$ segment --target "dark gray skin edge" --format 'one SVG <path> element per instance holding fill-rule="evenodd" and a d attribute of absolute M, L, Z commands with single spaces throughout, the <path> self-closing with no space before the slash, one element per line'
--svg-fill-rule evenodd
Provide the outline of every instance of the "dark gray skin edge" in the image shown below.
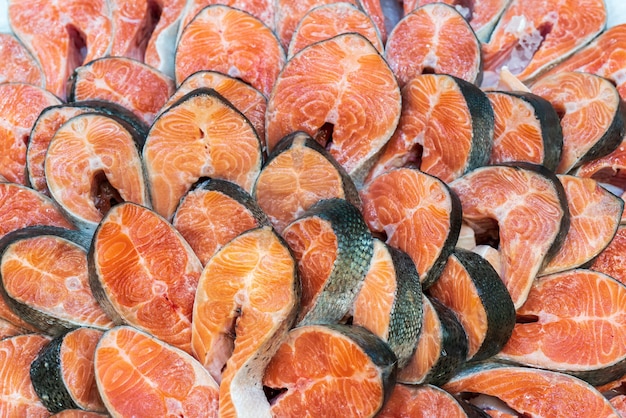
<path fill-rule="evenodd" d="M 13 298 L 6 290 L 0 273 L 0 294 L 9 308 L 22 318 L 22 319 L 48 335 L 57 335 L 76 328 L 81 325 L 48 314 L 32 307 Z M 18 241 L 39 236 L 54 236 L 72 242 L 87 252 L 90 245 L 90 236 L 76 230 L 71 230 L 59 227 L 49 226 L 29 226 L 12 232 L 4 236 L 0 241 L 0 262 L 8 246 Z"/>
<path fill-rule="evenodd" d="M 295 131 L 280 140 L 273 149 L 264 165 L 265 168 L 271 161 L 283 152 L 291 148 L 295 139 L 302 137 L 305 142 L 305 146 L 317 152 L 327 159 L 339 174 L 342 180 L 342 185 L 346 200 L 355 206 L 360 209 L 362 203 L 355 183 L 345 170 L 326 149 L 307 133 L 303 131 Z"/>
<path fill-rule="evenodd" d="M 516 321 L 516 311 L 510 295 L 500 277 L 491 264 L 478 254 L 457 247 L 451 257 L 455 257 L 463 266 L 474 284 L 475 288 L 484 308 L 487 318 L 487 331 L 482 345 L 475 355 L 467 361 L 477 361 L 486 359 L 500 352 L 512 334 Z"/>
<path fill-rule="evenodd" d="M 555 171 L 560 161 L 563 145 L 563 134 L 558 114 L 550 102 L 540 96 L 527 92 L 516 91 L 512 92 L 500 91 L 499 93 L 508 95 L 519 98 L 525 101 L 533 107 L 535 115 L 540 124 L 544 149 L 544 155 L 542 165 L 551 171 Z"/>
<path fill-rule="evenodd" d="M 392 260 L 396 274 L 397 288 L 395 301 L 390 314 L 391 320 L 389 326 L 387 342 L 398 358 L 398 369 L 402 368 L 409 362 L 415 351 L 420 336 L 423 314 L 422 297 L 422 291 L 418 273 L 414 263 L 408 254 L 400 250 L 384 244 L 387 248 Z"/>
<path fill-rule="evenodd" d="M 473 84 L 456 77 L 450 76 L 455 80 L 466 102 L 466 104 L 471 116 L 473 133 L 472 138 L 472 146 L 470 150 L 467 163 L 464 172 L 465 173 L 482 166 L 487 165 L 492 152 L 495 120 L 494 112 L 491 103 L 486 95 L 480 88 Z"/>
<path fill-rule="evenodd" d="M 63 379 L 60 350 L 66 334 L 62 334 L 53 339 L 52 341 L 42 348 L 35 360 L 31 363 L 30 372 L 30 377 L 35 391 L 46 408 L 52 413 L 56 413 L 66 409 L 80 409 L 69 392 Z"/>
<path fill-rule="evenodd" d="M 423 383 L 429 383 L 436 386 L 441 386 L 452 378 L 465 364 L 465 359 L 467 358 L 468 346 L 467 336 L 461 324 L 454 313 L 448 308 L 435 298 L 429 298 L 440 320 L 442 337 L 440 357 L 425 378 Z"/>
<path fill-rule="evenodd" d="M 271 226 L 271 223 L 264 212 L 258 205 L 256 200 L 246 191 L 238 185 L 232 182 L 225 180 L 206 177 L 201 177 L 197 182 L 193 184 L 188 192 L 182 197 L 178 207 L 179 207 L 188 195 L 195 192 L 204 190 L 207 191 L 217 191 L 237 201 L 247 209 L 257 222 L 259 226 Z M 172 218 L 175 219 L 179 208 L 177 208 Z"/>
<path fill-rule="evenodd" d="M 301 319 L 298 325 L 323 324 L 337 323 L 347 314 L 361 288 L 373 256 L 373 238 L 359 210 L 345 199 L 333 198 L 320 200 L 305 212 L 301 218 L 312 217 L 318 217 L 329 222 L 337 238 L 337 255 L 332 272 L 310 311 Z"/>

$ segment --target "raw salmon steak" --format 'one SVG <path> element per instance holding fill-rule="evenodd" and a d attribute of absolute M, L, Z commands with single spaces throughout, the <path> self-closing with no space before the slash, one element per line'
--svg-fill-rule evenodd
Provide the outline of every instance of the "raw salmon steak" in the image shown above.
<path fill-rule="evenodd" d="M 105 405 L 111 416 L 117 418 L 135 416 L 156 417 L 175 416 L 211 418 L 218 416 L 218 385 L 197 360 L 188 354 L 130 326 L 118 326 L 103 335 L 96 347 L 94 361 L 96 383 Z"/>
<path fill-rule="evenodd" d="M 25 83 L 45 88 L 45 79 L 43 71 L 28 49 L 12 34 L 6 33 L 0 33 L 0 59 L 3 65 L 0 71 L 0 83 L 13 82 Z"/>
<path fill-rule="evenodd" d="M 282 235 L 295 255 L 302 287 L 302 294 L 297 321 L 298 326 L 319 323 L 337 323 L 348 313 L 362 285 L 373 256 L 373 239 L 361 214 L 357 208 L 344 199 L 332 198 L 318 201 L 282 231 Z"/>
<path fill-rule="evenodd" d="M 40 112 L 47 107 L 60 104 L 59 99 L 46 90 L 36 86 L 24 83 L 5 83 L 0 85 L 0 112 L 3 122 L 0 128 L 0 174 L 8 181 L 21 184 L 26 184 L 26 154 L 29 134 Z"/>
<path fill-rule="evenodd" d="M 177 36 L 180 24 L 182 13 L 186 4 L 186 0 L 162 0 L 156 3 L 157 9 L 158 21 L 150 36 L 146 49 L 144 59 L 145 63 L 158 70 L 170 77 L 174 77 L 174 60 Z"/>
<path fill-rule="evenodd" d="M 454 76 L 442 74 L 417 74 L 402 87 L 402 109 L 399 125 L 368 174 L 368 180 L 396 167 L 415 167 L 446 182 L 450 182 L 467 172 L 487 164 L 491 152 L 494 134 L 494 113 L 488 98 L 478 87 Z"/>
<path fill-rule="evenodd" d="M 617 232 L 624 208 L 624 201 L 605 189 L 593 179 L 566 175 L 558 175 L 559 179 L 563 185 L 567 198 L 570 215 L 570 227 L 561 248 L 541 271 L 539 275 L 544 275 L 563 271 L 582 266 L 591 261 L 607 247 Z"/>
<path fill-rule="evenodd" d="M 423 307 L 423 319 L 419 339 L 414 353 L 407 364 L 398 371 L 397 382 L 415 385 L 420 384 L 431 384 L 440 386 L 449 380 L 453 376 L 465 365 L 468 352 L 468 337 L 455 313 L 436 299 L 424 295 L 422 303 Z"/>
<path fill-rule="evenodd" d="M 428 289 L 428 295 L 437 299 L 452 310 L 457 315 L 468 337 L 468 361 L 484 360 L 498 353 L 509 339 L 515 325 L 515 308 L 506 288 L 495 269 L 481 256 L 471 251 L 455 248 L 454 252 L 450 255 L 439 279 Z"/>
<path fill-rule="evenodd" d="M 0 376 L 2 376 L 2 383 L 0 387 L 0 399 L 2 399 L 2 415 L 8 417 L 20 417 L 45 418 L 52 415 L 41 402 L 33 387 L 29 373 L 30 365 L 42 348 L 50 341 L 49 337 L 37 334 L 28 334 L 7 338 L 0 341 L 0 356 L 3 360 L 0 364 Z"/>
<path fill-rule="evenodd" d="M 112 25 L 109 4 L 106 0 L 71 0 L 61 3 L 42 0 L 24 0 L 9 2 L 9 21 L 12 29 L 16 35 L 33 54 L 41 66 L 46 78 L 45 88 L 63 100 L 66 96 L 67 81 L 75 68 L 85 63 L 110 54 L 112 41 Z"/>
<path fill-rule="evenodd" d="M 517 310 L 524 303 L 536 275 L 559 249 L 569 228 L 569 212 L 566 196 L 562 185 L 555 175 L 543 167 L 526 163 L 518 162 L 513 165 L 499 165 L 480 168 L 454 181 L 450 186 L 461 200 L 464 221 L 468 223 L 477 234 L 477 242 L 494 244 L 500 252 L 502 265 L 500 273 Z"/>
<path fill-rule="evenodd" d="M 87 62 L 74 70 L 69 88 L 69 101 L 102 100 L 114 102 L 132 111 L 148 125 L 152 124 L 157 113 L 173 93 L 175 88 L 174 81 L 163 73 L 147 65 L 133 59 L 122 57 L 107 57 Z"/>
<path fill-rule="evenodd" d="M 261 143 L 253 127 L 245 116 L 221 96 L 213 90 L 203 88 L 190 92 L 160 115 L 151 128 L 143 149 L 143 158 L 148 178 L 153 206 L 156 212 L 165 218 L 170 219 L 181 198 L 200 177 L 209 177 L 232 181 L 248 192 L 252 191 L 253 185 L 261 169 L 262 159 Z"/>
<path fill-rule="evenodd" d="M 423 385 L 407 385 L 398 383 L 394 387 L 390 397 L 383 408 L 376 417 L 383 418 L 398 418 L 402 417 L 423 418 L 443 417 L 450 418 L 469 418 L 462 405 L 450 394 L 436 386 L 427 384 Z"/>
<path fill-rule="evenodd" d="M 296 1 L 290 0 L 277 0 L 275 3 L 275 31 L 284 49 L 288 50 L 293 34 L 302 18 L 312 9 L 319 6 L 337 2 L 333 0 L 300 0 Z M 346 0 L 352 4 L 357 5 L 356 0 Z"/>
<path fill-rule="evenodd" d="M 580 379 L 561 373 L 524 367 L 518 367 L 493 363 L 477 363 L 458 374 L 442 387 L 451 394 L 467 393 L 472 394 L 483 394 L 495 397 L 502 401 L 518 416 L 528 416 L 562 418 L 582 418 L 595 417 L 619 418 L 619 416 L 604 397 L 590 385 Z"/>
<path fill-rule="evenodd" d="M 378 176 L 368 182 L 360 192 L 363 203 L 363 215 L 370 229 L 376 234 L 382 234 L 387 244 L 400 249 L 408 254 L 414 262 L 420 275 L 422 286 L 426 288 L 436 281 L 443 268 L 447 258 L 455 245 L 459 236 L 461 225 L 461 206 L 457 197 L 442 180 L 418 170 L 410 168 L 398 168 Z"/>
<path fill-rule="evenodd" d="M 266 135 L 268 148 L 270 152 L 283 137 L 300 129 L 317 139 L 348 173 L 359 186 L 376 156 L 392 135 L 397 126 L 401 109 L 401 96 L 396 79 L 385 61 L 368 40 L 359 34 L 350 33 L 336 36 L 327 40 L 318 42 L 302 50 L 290 59 L 279 76 L 268 102 L 266 118 Z"/>
<path fill-rule="evenodd" d="M 191 352 L 191 322 L 195 291 L 203 267 L 191 248 L 170 223 L 149 209 L 131 202 L 123 202 L 113 207 L 101 221 L 94 235 L 89 255 L 89 279 L 94 295 L 116 324 L 127 323 L 187 352 Z"/>
<path fill-rule="evenodd" d="M 380 410 L 390 394 L 395 382 L 396 372 L 396 357 L 385 343 L 373 334 L 361 327 L 341 325 L 309 325 L 292 329 L 267 367 L 263 381 L 264 385 L 280 393 L 272 399 L 271 415 L 279 417 L 373 417 Z"/>
<path fill-rule="evenodd" d="M 94 112 L 112 116 L 120 119 L 125 123 L 124 127 L 132 133 L 134 137 L 143 139 L 147 135 L 148 127 L 132 113 L 128 110 L 112 102 L 98 101 L 83 101 L 73 103 L 46 107 L 39 115 L 30 132 L 26 157 L 27 185 L 44 194 L 50 196 L 45 177 L 45 158 L 48 147 L 54 135 L 63 124 L 73 117 L 85 113 Z"/>
<path fill-rule="evenodd" d="M 478 39 L 482 42 L 487 42 L 494 27 L 504 11 L 510 0 L 476 0 L 472 1 L 460 0 L 445 0 L 442 2 L 453 6 L 465 18 L 468 20 Z M 436 2 L 433 0 L 402 0 L 404 15 L 409 13 L 418 7 L 426 4 Z"/>
<path fill-rule="evenodd" d="M 561 154 L 563 146 L 563 133 L 561 128 L 559 115 L 549 101 L 535 94 L 519 91 L 510 92 L 506 91 L 488 91 L 486 94 L 493 108 L 495 117 L 494 124 L 493 146 L 489 160 L 490 165 L 506 162 L 523 161 L 544 166 L 552 171 L 556 170 L 561 158 Z"/>
<path fill-rule="evenodd" d="M 253 196 L 279 233 L 291 222 L 298 218 L 310 207 L 321 199 L 336 198 L 344 198 L 359 209 L 361 204 L 355 184 L 345 171 L 328 152 L 309 135 L 299 130 L 289 135 L 279 142 L 264 165 L 254 185 Z"/>
<path fill-rule="evenodd" d="M 375 238 L 372 260 L 362 285 L 353 303 L 351 312 L 352 324 L 364 327 L 389 344 L 398 360 L 398 368 L 403 368 L 414 354 L 420 334 L 423 313 L 422 302 L 423 297 L 418 273 L 414 263 L 406 253 L 390 246 Z"/>
<path fill-rule="evenodd" d="M 532 86 L 532 92 L 549 101 L 561 117 L 561 124 L 563 135 L 563 147 L 560 162 L 556 169 L 557 173 L 566 174 L 583 163 L 605 156 L 617 148 L 625 135 L 625 127 L 624 116 L 626 109 L 614 85 L 606 79 L 589 73 L 569 72 L 562 72 L 549 77 L 543 78 Z"/>
<path fill-rule="evenodd" d="M 324 40 L 343 33 L 353 32 L 358 33 L 367 38 L 382 55 L 384 47 L 377 28 L 371 18 L 363 11 L 353 4 L 346 2 L 338 2 L 315 7 L 305 14 L 300 21 L 293 34 L 288 50 L 288 57 L 291 57 L 305 47 L 318 41 Z"/>
<path fill-rule="evenodd" d="M 625 52 L 626 48 L 626 24 L 621 24 L 608 29 L 593 39 L 593 41 L 545 73 L 540 78 L 548 77 L 561 72 L 574 71 L 591 73 L 611 80 L 616 86 L 623 100 L 626 100 L 626 77 L 624 77 L 624 67 L 626 64 Z"/>
<path fill-rule="evenodd" d="M 223 5 L 213 5 L 202 9 L 184 29 L 176 48 L 175 67 L 177 85 L 194 72 L 201 70 L 210 70 L 219 71 L 247 82 L 260 91 L 267 97 L 271 92 L 275 81 L 286 60 L 286 54 L 277 37 L 267 25 L 249 13 Z"/>
<path fill-rule="evenodd" d="M 47 344 L 39 353 L 30 366 L 30 375 L 33 386 L 41 400 L 51 413 L 59 412 L 64 409 L 78 408 L 90 411 L 106 412 L 96 384 L 94 368 L 94 352 L 103 332 L 87 327 L 82 327 L 60 335 Z"/>
<path fill-rule="evenodd" d="M 35 327 L 52 335 L 81 326 L 88 326 L 101 329 L 108 329 L 114 325 L 94 297 L 90 288 L 88 274 L 87 253 L 90 243 L 90 237 L 76 231 L 55 227 L 36 226 L 17 230 L 4 237 L 0 242 L 0 262 L 1 292 L 5 301 L 16 314 Z"/>
<path fill-rule="evenodd" d="M 203 265 L 226 243 L 246 231 L 261 226 L 270 224 L 269 220 L 253 198 L 248 193 L 232 182 L 216 179 L 201 179 L 183 197 L 174 214 L 172 224 L 193 249 Z"/>
<path fill-rule="evenodd" d="M 71 118 L 58 129 L 49 143 L 44 160 L 44 170 L 47 187 L 52 197 L 79 229 L 93 233 L 101 219 L 115 204 L 125 201 L 133 202 L 147 207 L 151 205 L 140 152 L 143 140 L 121 120 L 108 115 L 93 113 L 85 113 Z"/>
<path fill-rule="evenodd" d="M 227 100 L 237 109 L 246 116 L 250 122 L 254 127 L 262 145 L 264 155 L 266 155 L 265 132 L 265 114 L 267 106 L 267 98 L 258 90 L 247 83 L 241 80 L 216 71 L 199 71 L 192 74 L 183 81 L 178 87 L 174 93 L 163 107 L 160 114 L 188 93 L 199 88 L 211 88 L 221 95 Z"/>
<path fill-rule="evenodd" d="M 296 263 L 287 245 L 271 227 L 265 226 L 242 233 L 220 249 L 209 261 L 202 272 L 193 309 L 192 334 L 192 345 L 193 353 L 220 385 L 219 392 L 219 404 L 220 416 L 245 416 L 254 411 L 254 417 L 270 417 L 270 406 L 262 389 L 262 379 L 265 368 L 293 323 L 299 304 L 300 285 L 298 280 Z"/>
<path fill-rule="evenodd" d="M 625 327 L 626 286 L 614 279 L 602 273 L 584 269 L 574 269 L 538 278 L 532 286 L 527 300 L 517 312 L 519 320 L 508 343 L 496 358 L 530 366 L 573 374 L 595 385 L 602 385 L 623 375 L 626 371 L 626 336 L 623 331 Z"/>
<path fill-rule="evenodd" d="M 146 0 L 109 0 L 109 4 L 112 24 L 112 40 L 110 56 L 122 56 L 143 62 L 147 45 L 154 30 L 159 20 L 164 1 Z"/>
<path fill-rule="evenodd" d="M 74 228 L 73 224 L 64 216 L 57 205 L 48 197 L 28 187 L 12 183 L 4 182 L 0 182 L 0 238 L 15 230 L 29 226 L 40 225 L 56 226 L 70 229 Z"/>
<path fill-rule="evenodd" d="M 626 225 L 621 224 L 618 228 L 613 238 L 607 247 L 594 259 L 589 268 L 606 274 L 626 285 Z"/>
<path fill-rule="evenodd" d="M 182 13 L 179 35 L 197 14 L 204 8 L 211 5 L 220 4 L 244 11 L 255 17 L 264 23 L 269 28 L 273 31 L 275 23 L 275 6 L 274 1 L 270 0 L 188 0 Z"/>
<path fill-rule="evenodd" d="M 396 76 L 401 87 L 405 85 L 409 80 L 417 75 L 427 73 L 448 74 L 479 86 L 482 79 L 482 58 L 480 48 L 480 43 L 466 19 L 454 8 L 444 3 L 437 2 L 424 5 L 412 11 L 400 20 L 389 35 L 385 48 L 385 58 Z"/>
<path fill-rule="evenodd" d="M 504 65 L 523 82 L 528 82 L 535 78 L 552 66 L 578 51 L 604 30 L 607 16 L 604 0 L 559 0 L 555 1 L 537 0 L 512 0 L 499 20 L 488 42 L 481 45 L 485 72 L 493 75 L 486 75 L 483 85 L 487 85 Z"/>

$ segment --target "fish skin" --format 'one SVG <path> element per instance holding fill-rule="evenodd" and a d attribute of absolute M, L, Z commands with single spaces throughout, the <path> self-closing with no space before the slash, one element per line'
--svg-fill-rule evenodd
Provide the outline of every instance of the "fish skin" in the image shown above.
<path fill-rule="evenodd" d="M 348 312 L 362 284 L 373 255 L 373 238 L 359 210 L 344 199 L 333 198 L 321 200 L 306 211 L 301 218 L 310 217 L 318 217 L 330 222 L 334 232 L 338 239 L 337 257 L 331 274 L 311 309 L 304 316 L 300 318 L 296 326 L 337 323 Z"/>

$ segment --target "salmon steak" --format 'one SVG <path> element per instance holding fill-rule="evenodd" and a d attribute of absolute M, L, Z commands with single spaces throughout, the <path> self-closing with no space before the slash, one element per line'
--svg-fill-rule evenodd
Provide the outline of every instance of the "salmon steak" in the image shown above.
<path fill-rule="evenodd" d="M 315 43 L 297 53 L 288 61 L 276 81 L 274 90 L 269 98 L 266 116 L 266 136 L 269 153 L 283 137 L 295 131 L 302 130 L 320 142 L 353 179 L 359 188 L 376 156 L 391 137 L 398 124 L 401 108 L 401 96 L 396 79 L 386 62 L 368 40 L 359 34 L 348 33 Z"/>
<path fill-rule="evenodd" d="M 359 193 L 363 202 L 363 217 L 374 235 L 381 234 L 386 243 L 407 253 L 415 264 L 420 275 L 420 281 L 425 289 L 437 280 L 447 259 L 458 239 L 461 226 L 461 205 L 457 197 L 442 180 L 414 168 L 397 168 L 374 178 L 367 183 Z M 424 229 L 422 225 L 429 225 Z"/>
<path fill-rule="evenodd" d="M 157 23 L 150 35 L 143 60 L 146 64 L 156 69 L 166 75 L 172 78 L 174 77 L 174 59 L 178 32 L 183 11 L 187 2 L 186 0 L 162 0 L 154 3 L 157 17 Z"/>
<path fill-rule="evenodd" d="M 584 178 L 568 175 L 558 175 L 559 179 L 563 185 L 567 198 L 570 215 L 570 226 L 561 248 L 539 273 L 539 275 L 545 275 L 583 266 L 592 261 L 610 244 L 617 232 L 624 209 L 624 201 L 608 191 L 594 180 L 589 178 Z"/>
<path fill-rule="evenodd" d="M 94 357 L 95 378 L 97 386 L 107 410 L 114 418 L 137 416 L 176 416 L 213 418 L 218 416 L 218 385 L 197 360 L 187 353 L 130 326 L 120 326 L 107 331 L 100 339 L 96 347 Z"/>
<path fill-rule="evenodd" d="M 398 369 L 403 368 L 414 354 L 420 334 L 423 312 L 422 301 L 423 297 L 418 273 L 414 263 L 406 253 L 390 246 L 375 238 L 372 260 L 362 285 L 354 301 L 351 312 L 352 324 L 364 327 L 389 344 L 398 360 Z"/>
<path fill-rule="evenodd" d="M 96 346 L 104 332 L 86 327 L 82 327 L 62 334 L 55 338 L 45 346 L 31 364 L 30 369 L 30 375 L 33 386 L 39 397 L 49 411 L 54 413 L 62 410 L 75 408 L 91 411 L 106 412 L 96 384 L 94 366 L 94 357 Z"/>
<path fill-rule="evenodd" d="M 265 163 L 254 185 L 253 195 L 258 204 L 267 215 L 276 230 L 281 233 L 288 224 L 302 216 L 305 211 L 320 200 L 332 198 L 344 198 L 359 209 L 361 204 L 355 184 L 345 171 L 328 152 L 308 134 L 302 131 L 298 131 L 288 135 L 279 142 Z"/>
<path fill-rule="evenodd" d="M 423 314 L 420 335 L 413 355 L 405 366 L 398 370 L 397 382 L 414 385 L 429 384 L 440 386 L 456 375 L 466 363 L 468 352 L 468 337 L 462 325 L 454 312 L 436 299 L 423 294 Z"/>
<path fill-rule="evenodd" d="M 320 323 L 337 323 L 348 313 L 363 283 L 372 260 L 374 243 L 373 238 L 359 210 L 344 199 L 332 198 L 320 200 L 284 229 L 281 235 L 294 253 L 302 286 L 302 292 L 297 320 L 298 326 Z"/>
<path fill-rule="evenodd" d="M 203 265 L 225 244 L 245 231 L 270 224 L 269 220 L 253 198 L 248 193 L 232 182 L 216 179 L 200 179 L 182 199 L 174 214 L 172 225 L 190 245 Z"/>
<path fill-rule="evenodd" d="M 424 418 L 438 417 L 455 418 L 467 418 L 471 416 L 466 413 L 461 403 L 454 398 L 453 396 L 437 386 L 427 384 L 416 386 L 397 383 L 394 387 L 390 397 L 383 408 L 376 417 L 383 418 L 397 418 L 401 417 Z"/>
<path fill-rule="evenodd" d="M 183 81 L 164 105 L 160 112 L 161 113 L 167 109 L 188 93 L 196 89 L 203 88 L 211 88 L 226 99 L 248 119 L 253 126 L 261 142 L 264 156 L 267 154 L 265 138 L 265 114 L 267 106 L 267 98 L 258 90 L 247 83 L 241 80 L 216 71 L 203 70 L 192 74 Z"/>
<path fill-rule="evenodd" d="M 26 152 L 30 132 L 40 112 L 49 106 L 61 104 L 60 100 L 48 91 L 36 86 L 24 83 L 2 83 L 0 87 L 0 112 L 3 116 L 3 122 L 0 128 L 0 175 L 8 181 L 21 184 L 26 184 Z"/>
<path fill-rule="evenodd" d="M 428 295 L 437 299 L 452 310 L 457 316 L 463 327 L 468 338 L 468 360 L 475 361 L 484 360 L 498 353 L 509 339 L 515 325 L 515 308 L 506 288 L 495 269 L 482 257 L 471 251 L 455 248 L 454 252 L 450 254 L 440 277 L 427 291 Z"/>
<path fill-rule="evenodd" d="M 626 295 L 626 286 L 614 279 L 602 273 L 584 269 L 573 269 L 565 272 L 544 276 L 536 280 L 531 289 L 527 300 L 522 307 L 517 310 L 518 320 L 512 335 L 507 344 L 497 356 L 499 359 L 540 368 L 564 372 L 575 375 L 594 385 L 601 385 L 616 379 L 626 373 L 626 351 L 624 341 L 624 323 L 626 316 L 623 312 Z"/>
<path fill-rule="evenodd" d="M 87 254 L 90 243 L 90 237 L 78 232 L 56 227 L 35 226 L 14 231 L 0 240 L 0 276 L 1 280 L 0 293 L 10 308 L 23 319 L 38 329 L 53 335 L 81 326 L 88 326 L 100 329 L 108 329 L 114 325 L 93 295 L 89 284 Z"/>
<path fill-rule="evenodd" d="M 291 57 L 305 47 L 319 41 L 331 38 L 339 34 L 352 32 L 361 34 L 369 40 L 379 53 L 383 54 L 384 48 L 379 32 L 375 24 L 368 14 L 349 2 L 338 2 L 316 6 L 304 15 L 293 33 L 288 50 L 288 57 Z"/>
<path fill-rule="evenodd" d="M 249 13 L 224 5 L 216 4 L 202 9 L 185 27 L 177 44 L 175 60 L 175 77 L 177 85 L 194 72 L 201 70 L 210 70 L 219 71 L 247 82 L 268 97 L 271 93 L 274 83 L 286 60 L 286 54 L 277 37 L 267 25 Z"/>
<path fill-rule="evenodd" d="M 153 207 L 157 213 L 170 220 L 180 199 L 199 178 L 208 177 L 232 181 L 250 193 L 261 169 L 263 158 L 260 140 L 249 120 L 213 89 L 202 88 L 190 92 L 160 115 L 152 125 L 144 146 L 142 153 L 148 179 Z"/>
<path fill-rule="evenodd" d="M 405 16 L 398 22 L 389 36 L 385 46 L 385 58 L 396 76 L 401 87 L 416 75 L 425 73 L 448 74 L 459 78 L 473 84 L 480 85 L 482 78 L 482 59 L 480 42 L 466 19 L 454 8 L 444 3 L 435 2 L 416 8 Z"/>
<path fill-rule="evenodd" d="M 605 156 L 617 148 L 625 134 L 624 105 L 614 85 L 606 79 L 592 74 L 575 72 L 563 72 L 544 78 L 533 85 L 531 91 L 549 101 L 561 117 L 561 124 L 563 135 L 563 145 L 561 159 L 556 169 L 557 173 L 566 174 L 583 163 Z"/>
<path fill-rule="evenodd" d="M 145 53 L 150 37 L 154 30 L 159 20 L 163 1 L 159 2 L 152 0 L 136 0 L 132 1 L 124 0 L 109 0 L 109 4 L 112 26 L 112 35 L 110 56 L 117 56 L 130 58 L 142 62 L 144 61 Z"/>
<path fill-rule="evenodd" d="M 472 1 L 460 0 L 446 0 L 442 2 L 452 6 L 466 19 L 468 20 L 478 39 L 482 42 L 487 42 L 496 24 L 504 11 L 510 0 L 476 0 Z M 404 15 L 408 14 L 416 8 L 436 1 L 432 0 L 403 0 L 402 2 Z"/>
<path fill-rule="evenodd" d="M 115 204 L 125 201 L 133 202 L 147 207 L 151 206 L 148 186 L 140 153 L 143 140 L 130 128 L 123 121 L 107 115 L 95 113 L 85 113 L 71 118 L 58 129 L 50 141 L 44 158 L 44 170 L 47 187 L 52 197 L 79 229 L 93 233 L 101 219 Z"/>
<path fill-rule="evenodd" d="M 620 418 L 608 401 L 594 387 L 579 379 L 562 373 L 525 367 L 519 367 L 495 363 L 478 363 L 465 369 L 444 385 L 443 389 L 452 394 L 464 394 L 469 397 L 482 394 L 494 397 L 502 401 L 508 405 L 508 409 L 515 414 L 510 416 L 529 416 L 563 418 L 574 418 L 601 417 Z"/>
<path fill-rule="evenodd" d="M 50 142 L 59 128 L 72 117 L 91 112 L 100 113 L 120 119 L 124 128 L 130 132 L 134 138 L 143 141 L 148 132 L 148 126 L 127 109 L 112 102 L 98 101 L 82 101 L 69 104 L 56 105 L 47 107 L 40 113 L 30 132 L 26 156 L 27 185 L 50 197 L 45 175 L 45 158 Z"/>
<path fill-rule="evenodd" d="M 367 180 L 371 180 L 382 173 L 398 167 L 415 167 L 446 182 L 450 182 L 467 172 L 487 164 L 491 153 L 494 136 L 494 113 L 487 97 L 479 88 L 457 77 L 441 74 L 421 74 L 413 77 L 402 87 L 402 111 L 398 127 L 369 172 Z"/>
<path fill-rule="evenodd" d="M 277 0 L 275 3 L 275 31 L 284 49 L 288 50 L 293 35 L 299 23 L 311 9 L 324 5 L 335 3 L 337 1 L 329 0 L 301 0 L 297 1 L 287 0 Z M 350 4 L 357 5 L 356 0 L 347 0 Z"/>
<path fill-rule="evenodd" d="M 161 72 L 139 61 L 124 57 L 106 57 L 87 62 L 73 71 L 69 87 L 69 101 L 102 100 L 116 103 L 130 110 L 148 125 L 152 124 L 157 113 L 173 93 L 175 88 L 173 79 Z"/>
<path fill-rule="evenodd" d="M 588 44 L 573 55 L 558 64 L 542 75 L 538 80 L 562 72 L 567 72 L 571 71 L 591 73 L 606 78 L 615 84 L 623 100 L 626 100 L 626 79 L 623 75 L 623 69 L 626 62 L 624 56 L 624 51 L 626 48 L 626 24 L 622 24 L 609 28 L 596 37 Z"/>
<path fill-rule="evenodd" d="M 4 63 L 0 72 L 0 83 L 15 82 L 28 84 L 44 88 L 45 86 L 45 79 L 43 71 L 29 50 L 12 34 L 6 33 L 0 34 L 0 60 Z"/>
<path fill-rule="evenodd" d="M 192 333 L 192 348 L 194 355 L 219 384 L 219 416 L 245 416 L 254 411 L 255 417 L 271 417 L 270 406 L 262 388 L 264 370 L 292 325 L 299 306 L 300 283 L 298 279 L 296 262 L 284 240 L 268 225 L 244 232 L 219 249 L 205 266 L 200 278 L 193 308 Z"/>
<path fill-rule="evenodd" d="M 374 417 L 388 399 L 395 382 L 396 372 L 396 358 L 387 345 L 373 334 L 361 327 L 342 325 L 310 325 L 295 328 L 289 332 L 287 339 L 282 343 L 266 369 L 263 380 L 264 385 L 280 393 L 270 400 L 272 416 L 283 417 Z"/>
<path fill-rule="evenodd" d="M 35 359 L 42 348 L 50 341 L 50 337 L 38 334 L 26 334 L 0 340 L 0 356 L 3 360 L 0 364 L 0 375 L 3 383 L 0 387 L 0 398 L 2 402 L 2 414 L 7 417 L 22 417 L 45 418 L 51 415 L 39 398 L 33 387 L 29 372 L 31 364 Z"/>
<path fill-rule="evenodd" d="M 95 232 L 88 257 L 89 282 L 94 295 L 115 324 L 129 324 L 191 354 L 191 325 L 194 297 L 203 265 L 188 244 L 169 222 L 148 208 L 129 202 L 123 202 L 113 207 L 102 220 Z M 160 237 L 157 241 L 153 239 L 154 234 Z"/>
<path fill-rule="evenodd" d="M 505 66 L 523 82 L 530 82 L 552 66 L 574 54 L 603 31 L 608 16 L 604 0 L 560 0 L 556 1 L 534 0 L 511 0 L 497 24 L 488 42 L 481 45 L 484 62 L 485 78 L 483 86 L 489 86 L 501 68 Z"/>
<path fill-rule="evenodd" d="M 496 247 L 500 253 L 502 266 L 500 271 L 501 277 L 517 309 L 524 303 L 535 277 L 544 265 L 551 259 L 561 246 L 569 228 L 570 218 L 566 195 L 563 186 L 557 177 L 544 167 L 520 162 L 509 165 L 486 166 L 473 171 L 451 183 L 451 188 L 458 196 L 462 205 L 463 220 L 475 230 L 478 242 Z"/>
<path fill-rule="evenodd" d="M 66 99 L 67 81 L 75 68 L 95 59 L 103 57 L 111 52 L 113 26 L 111 20 L 109 2 L 102 0 L 71 0 L 62 4 L 41 0 L 27 0 L 9 3 L 8 11 L 11 28 L 16 35 L 33 54 L 42 68 L 46 79 L 45 88 L 53 94 L 62 99 Z"/>
<path fill-rule="evenodd" d="M 492 150 L 488 163 L 492 165 L 507 162 L 522 161 L 542 165 L 551 171 L 555 171 L 560 161 L 563 147 L 563 134 L 558 113 L 549 101 L 537 95 L 528 92 L 518 91 L 513 92 L 503 91 L 487 91 L 486 94 L 492 106 L 494 113 L 494 129 Z"/>

